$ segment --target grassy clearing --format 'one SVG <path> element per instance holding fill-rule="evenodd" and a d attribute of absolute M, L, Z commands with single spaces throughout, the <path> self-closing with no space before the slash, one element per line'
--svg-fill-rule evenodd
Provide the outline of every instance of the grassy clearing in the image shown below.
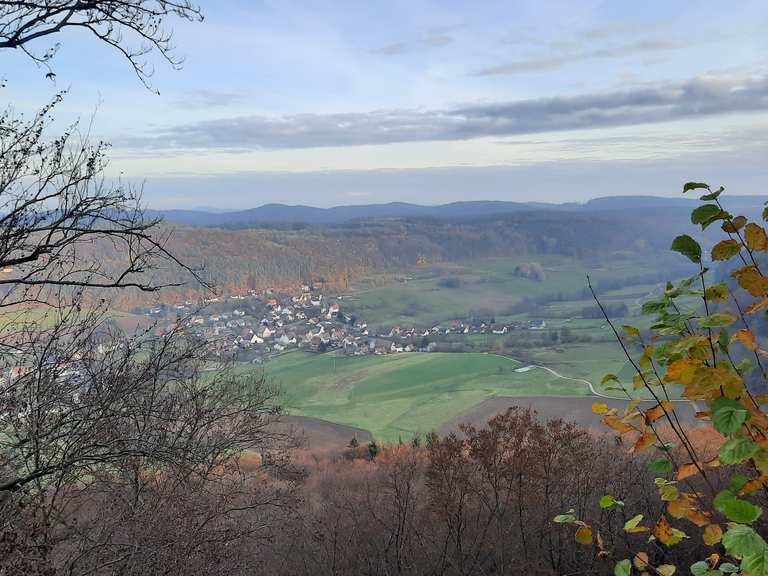
<path fill-rule="evenodd" d="M 377 437 L 391 441 L 432 430 L 486 399 L 501 396 L 581 396 L 589 394 L 586 385 L 558 378 L 542 370 L 520 373 L 514 371 L 522 365 L 513 360 L 486 354 L 403 354 L 367 357 L 338 357 L 333 354 L 317 355 L 297 352 L 283 355 L 265 366 L 266 376 L 271 382 L 280 386 L 283 404 L 291 414 L 317 417 L 370 430 Z"/>

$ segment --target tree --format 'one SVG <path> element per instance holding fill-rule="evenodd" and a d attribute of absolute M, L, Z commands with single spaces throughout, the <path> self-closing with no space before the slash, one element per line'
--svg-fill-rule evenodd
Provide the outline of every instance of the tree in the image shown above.
<path fill-rule="evenodd" d="M 368 450 L 369 458 L 374 461 L 379 453 L 379 447 L 375 440 L 371 440 L 371 441 L 368 445 Z"/>
<path fill-rule="evenodd" d="M 198 7 L 188 0 L 127 0 L 123 1 L 105 0 L 76 0 L 14 1 L 0 2 L 0 48 L 20 49 L 35 62 L 49 69 L 59 47 L 59 42 L 50 43 L 42 50 L 34 50 L 32 45 L 39 45 L 43 41 L 56 39 L 59 34 L 67 30 L 86 30 L 98 41 L 114 49 L 127 60 L 141 81 L 147 88 L 154 69 L 145 59 L 153 50 L 174 67 L 179 67 L 183 61 L 174 54 L 171 34 L 165 27 L 168 18 L 180 18 L 192 21 L 202 21 L 202 15 Z M 138 39 L 139 45 L 130 45 L 130 39 Z"/>
<path fill-rule="evenodd" d="M 764 396 L 756 395 L 747 380 L 765 383 L 764 350 L 754 326 L 758 324 L 756 316 L 768 307 L 768 279 L 764 274 L 764 252 L 768 252 L 768 235 L 762 225 L 726 211 L 719 200 L 724 189 L 712 190 L 706 183 L 688 182 L 682 192 L 702 190 L 701 205 L 694 209 L 690 220 L 703 230 L 717 223 L 726 236 L 707 252 L 687 233 L 676 237 L 670 247 L 693 264 L 695 274 L 676 284 L 669 282 L 661 296 L 644 304 L 642 312 L 655 316 L 649 335 L 630 324 L 617 329 L 589 283 L 593 297 L 635 373 L 632 389 L 642 389 L 655 401 L 649 409 L 633 405 L 622 414 L 599 401 L 592 408 L 612 430 L 628 440 L 633 453 L 658 449 L 650 464 L 663 509 L 649 518 L 626 509 L 621 494 L 605 493 L 600 502 L 600 519 L 617 509 L 628 519 L 622 532 L 634 543 L 628 557 L 617 556 L 615 574 L 630 574 L 633 566 L 648 573 L 739 574 L 758 576 L 768 573 L 768 545 L 763 538 L 766 526 L 763 514 L 768 496 L 768 421 Z M 703 428 L 722 438 L 713 454 L 706 454 L 694 440 L 693 432 L 682 425 L 672 399 L 676 393 L 700 407 L 697 415 Z M 571 512 L 558 516 L 554 521 L 577 526 L 576 539 L 608 558 L 612 553 L 602 536 L 607 533 L 600 521 Z M 603 382 L 631 398 L 630 389 L 614 374 L 605 375 Z M 674 561 L 674 551 L 693 541 L 693 558 L 683 563 Z M 719 266 L 729 282 L 712 282 L 712 267 Z M 700 310 L 685 309 L 682 300 L 700 300 Z M 647 534 L 652 534 L 653 547 L 646 546 Z M 672 431 L 665 439 L 662 426 Z M 768 207 L 761 216 L 768 221 Z"/>
<path fill-rule="evenodd" d="M 124 185 L 110 186 L 103 178 L 106 144 L 91 145 L 75 124 L 59 136 L 48 136 L 51 112 L 64 96 L 60 94 L 30 120 L 4 112 L 0 120 L 0 308 L 8 314 L 0 336 L 0 361 L 5 377 L 0 384 L 0 572 L 92 574 L 197 573 L 232 562 L 228 548 L 263 531 L 268 509 L 284 505 L 291 491 L 291 471 L 283 454 L 291 439 L 272 425 L 279 411 L 272 391 L 260 378 L 240 378 L 225 370 L 215 375 L 201 374 L 207 347 L 187 331 L 184 317 L 170 330 L 157 336 L 152 326 L 136 334 L 123 334 L 109 322 L 109 298 L 121 291 L 155 292 L 167 286 L 157 280 L 164 267 L 180 268 L 202 283 L 201 276 L 166 249 L 167 237 L 156 220 L 144 217 L 138 192 Z M 66 29 L 86 30 L 127 58 L 145 84 L 152 71 L 141 61 L 153 48 L 175 65 L 164 23 L 168 17 L 197 18 L 200 14 L 190 3 L 161 0 L 95 1 L 49 0 L 42 2 L 0 2 L 0 48 L 20 48 L 38 62 L 49 66 L 56 46 L 41 53 L 32 52 L 32 44 Z M 269 456 L 257 463 L 259 477 L 243 472 L 250 450 Z M 133 50 L 123 42 L 133 35 L 147 44 Z"/>

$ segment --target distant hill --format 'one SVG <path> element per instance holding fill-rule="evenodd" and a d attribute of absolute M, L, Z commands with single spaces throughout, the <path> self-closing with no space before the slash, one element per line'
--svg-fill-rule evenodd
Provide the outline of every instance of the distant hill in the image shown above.
<path fill-rule="evenodd" d="M 650 196 L 612 196 L 592 199 L 585 203 L 568 203 L 558 204 L 535 202 L 466 201 L 430 206 L 398 202 L 382 204 L 356 205 L 321 208 L 303 205 L 268 204 L 255 208 L 228 212 L 196 210 L 161 210 L 149 211 L 149 215 L 161 217 L 171 223 L 195 226 L 236 228 L 255 227 L 267 224 L 335 225 L 358 220 L 392 218 L 414 218 L 457 219 L 520 213 L 528 211 L 567 211 L 590 212 L 621 210 L 680 208 L 690 209 L 697 200 L 695 196 L 688 198 L 670 198 Z M 761 207 L 768 198 L 760 196 L 734 196 L 728 195 L 726 205 L 732 211 L 746 211 L 753 212 Z"/>

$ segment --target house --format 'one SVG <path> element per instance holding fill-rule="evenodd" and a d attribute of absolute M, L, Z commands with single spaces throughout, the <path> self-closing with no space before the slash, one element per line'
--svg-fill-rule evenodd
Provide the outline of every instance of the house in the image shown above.
<path fill-rule="evenodd" d="M 504 326 L 500 329 L 496 329 L 492 330 L 492 333 L 498 335 L 502 335 L 507 334 L 508 330 L 507 326 Z"/>
<path fill-rule="evenodd" d="M 545 328 L 546 324 L 545 320 L 541 319 L 534 319 L 529 321 L 529 328 L 532 330 L 541 330 Z"/>

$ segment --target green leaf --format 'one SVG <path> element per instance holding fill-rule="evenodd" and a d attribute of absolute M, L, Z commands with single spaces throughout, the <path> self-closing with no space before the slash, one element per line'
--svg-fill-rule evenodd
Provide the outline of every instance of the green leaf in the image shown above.
<path fill-rule="evenodd" d="M 724 508 L 724 512 L 727 518 L 731 521 L 743 524 L 748 524 L 753 522 L 761 515 L 762 509 L 745 500 L 734 498 L 725 502 Z"/>
<path fill-rule="evenodd" d="M 601 509 L 607 509 L 612 507 L 615 505 L 620 505 L 624 504 L 617 500 L 611 495 L 605 495 L 600 498 L 599 504 Z"/>
<path fill-rule="evenodd" d="M 763 209 L 762 216 L 763 220 L 764 220 L 768 221 L 768 206 L 767 206 Z"/>
<path fill-rule="evenodd" d="M 745 576 L 768 576 L 768 547 L 764 547 L 760 552 L 745 557 L 742 562 L 740 567 L 742 572 Z"/>
<path fill-rule="evenodd" d="M 691 214 L 691 222 L 694 224 L 701 224 L 705 223 L 715 216 L 721 213 L 721 208 L 715 204 L 705 204 L 695 208 Z"/>
<path fill-rule="evenodd" d="M 686 193 L 692 190 L 701 189 L 705 189 L 709 190 L 709 185 L 705 183 L 697 182 L 687 182 L 683 188 L 683 193 Z"/>
<path fill-rule="evenodd" d="M 699 319 L 698 323 L 701 327 L 708 328 L 713 328 L 731 325 L 737 320 L 736 316 L 729 312 L 725 311 L 712 314 L 703 318 Z"/>
<path fill-rule="evenodd" d="M 663 486 L 660 490 L 660 496 L 662 501 L 676 501 L 679 497 L 679 491 L 677 487 L 673 485 Z"/>
<path fill-rule="evenodd" d="M 723 536 L 722 543 L 729 555 L 737 558 L 741 558 L 754 555 L 762 552 L 766 547 L 766 542 L 751 527 L 737 524 L 735 525 L 730 525 L 729 528 Z"/>
<path fill-rule="evenodd" d="M 604 376 L 601 380 L 601 384 L 605 384 L 612 381 L 619 382 L 619 381 L 618 377 L 614 374 L 610 373 Z"/>
<path fill-rule="evenodd" d="M 626 522 L 624 526 L 625 531 L 634 529 L 638 527 L 640 523 L 643 519 L 643 514 L 638 514 Z"/>
<path fill-rule="evenodd" d="M 719 566 L 719 570 L 724 573 L 736 573 L 739 571 L 739 567 L 731 563 L 727 562 L 725 562 Z"/>
<path fill-rule="evenodd" d="M 701 196 L 699 200 L 705 201 L 709 201 L 717 199 L 721 193 L 725 190 L 722 186 L 717 190 L 715 191 Z"/>
<path fill-rule="evenodd" d="M 691 565 L 690 569 L 693 576 L 709 576 L 710 574 L 709 564 L 705 561 L 700 561 Z"/>
<path fill-rule="evenodd" d="M 727 239 L 719 242 L 712 248 L 711 253 L 712 260 L 717 261 L 723 261 L 732 258 L 738 254 L 741 249 L 741 245 L 737 240 Z"/>
<path fill-rule="evenodd" d="M 630 576 L 632 568 L 631 565 L 631 561 L 627 558 L 616 563 L 614 570 L 614 576 Z"/>
<path fill-rule="evenodd" d="M 718 493 L 714 498 L 713 503 L 716 509 L 722 513 L 726 512 L 725 511 L 725 506 L 727 502 L 736 498 L 735 493 L 732 491 L 727 489 Z"/>
<path fill-rule="evenodd" d="M 552 520 L 556 523 L 568 523 L 577 521 L 575 515 L 568 513 L 570 514 L 566 514 L 558 515 Z"/>
<path fill-rule="evenodd" d="M 649 467 L 650 471 L 656 474 L 661 474 L 670 473 L 674 470 L 674 466 L 670 460 L 666 459 L 659 459 L 653 461 L 649 463 Z"/>
<path fill-rule="evenodd" d="M 735 495 L 739 492 L 750 479 L 746 476 L 740 473 L 736 473 L 731 477 L 730 484 L 730 489 Z"/>
<path fill-rule="evenodd" d="M 700 263 L 702 251 L 700 245 L 691 237 L 687 235 L 681 235 L 676 237 L 673 241 L 671 248 L 674 251 L 681 253 L 695 263 Z"/>
<path fill-rule="evenodd" d="M 733 435 L 742 426 L 749 416 L 747 409 L 739 402 L 730 398 L 718 397 L 712 401 L 711 407 L 712 415 L 712 421 L 716 430 L 727 435 Z"/>
<path fill-rule="evenodd" d="M 748 438 L 733 438 L 725 442 L 721 447 L 719 451 L 719 459 L 722 464 L 737 464 L 749 459 L 756 453 L 759 448 L 757 444 Z"/>

